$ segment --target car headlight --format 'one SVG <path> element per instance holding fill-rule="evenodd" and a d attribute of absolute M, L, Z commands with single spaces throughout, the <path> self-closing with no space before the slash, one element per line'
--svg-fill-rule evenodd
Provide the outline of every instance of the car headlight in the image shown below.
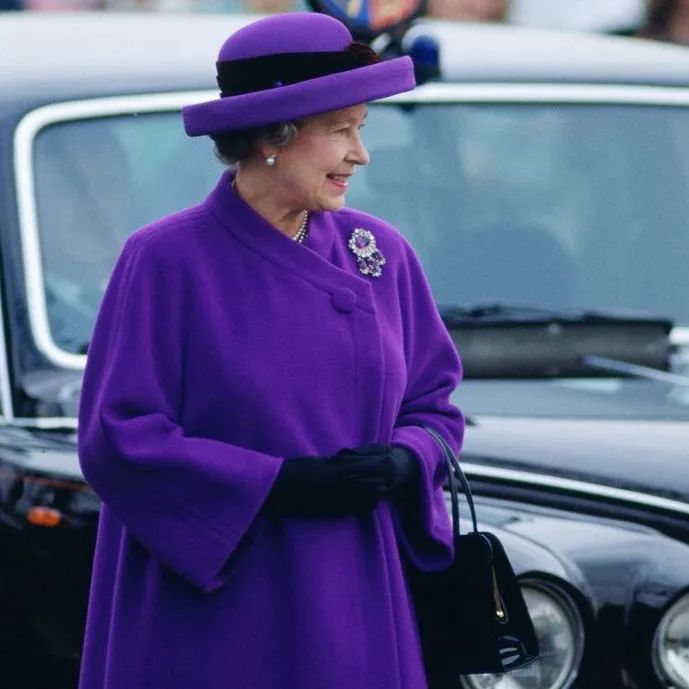
<path fill-rule="evenodd" d="M 689 594 L 681 598 L 665 613 L 656 631 L 653 647 L 654 665 L 662 680 L 670 683 L 678 689 L 689 689 Z"/>
<path fill-rule="evenodd" d="M 562 590 L 548 584 L 531 581 L 522 585 L 523 594 L 538 637 L 540 656 L 536 662 L 505 674 L 489 674 L 471 675 L 461 679 L 463 684 L 467 689 L 568 689 L 576 678 L 583 654 L 584 640 L 584 632 L 582 620 L 577 607 L 570 597 Z"/>

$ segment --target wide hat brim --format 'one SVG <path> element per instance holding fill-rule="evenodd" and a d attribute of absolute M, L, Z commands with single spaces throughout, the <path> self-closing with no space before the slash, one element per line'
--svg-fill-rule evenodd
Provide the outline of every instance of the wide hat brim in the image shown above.
<path fill-rule="evenodd" d="M 205 102 L 184 107 L 182 111 L 185 130 L 189 136 L 220 134 L 240 129 L 284 122 L 364 103 L 412 90 L 416 86 L 412 60 L 405 56 L 291 84 Z"/>

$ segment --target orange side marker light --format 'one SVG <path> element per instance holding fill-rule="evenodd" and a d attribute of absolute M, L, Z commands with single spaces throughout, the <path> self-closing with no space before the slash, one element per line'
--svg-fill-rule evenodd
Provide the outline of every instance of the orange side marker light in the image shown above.
<path fill-rule="evenodd" d="M 30 508 L 27 514 L 27 520 L 31 525 L 46 527 L 54 527 L 59 525 L 62 519 L 62 515 L 60 511 L 53 508 L 37 506 Z"/>

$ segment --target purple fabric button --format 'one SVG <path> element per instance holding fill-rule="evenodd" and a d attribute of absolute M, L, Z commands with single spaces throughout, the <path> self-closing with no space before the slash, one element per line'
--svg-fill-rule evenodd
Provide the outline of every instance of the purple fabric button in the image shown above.
<path fill-rule="evenodd" d="M 342 288 L 335 291 L 332 295 L 332 302 L 335 309 L 343 313 L 349 313 L 354 309 L 357 300 L 354 292 L 350 289 L 346 288 Z"/>

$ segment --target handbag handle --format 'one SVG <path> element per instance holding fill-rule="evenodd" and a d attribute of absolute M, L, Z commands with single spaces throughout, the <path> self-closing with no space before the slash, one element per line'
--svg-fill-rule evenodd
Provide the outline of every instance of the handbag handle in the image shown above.
<path fill-rule="evenodd" d="M 478 531 L 477 521 L 473 498 L 469 483 L 461 467 L 457 457 L 443 436 L 434 429 L 425 425 L 424 428 L 436 441 L 442 450 L 446 463 L 451 497 L 452 509 L 453 533 L 456 540 L 460 535 L 459 506 L 457 479 L 461 483 L 464 494 L 469 507 L 472 523 L 473 530 L 476 534 Z"/>

